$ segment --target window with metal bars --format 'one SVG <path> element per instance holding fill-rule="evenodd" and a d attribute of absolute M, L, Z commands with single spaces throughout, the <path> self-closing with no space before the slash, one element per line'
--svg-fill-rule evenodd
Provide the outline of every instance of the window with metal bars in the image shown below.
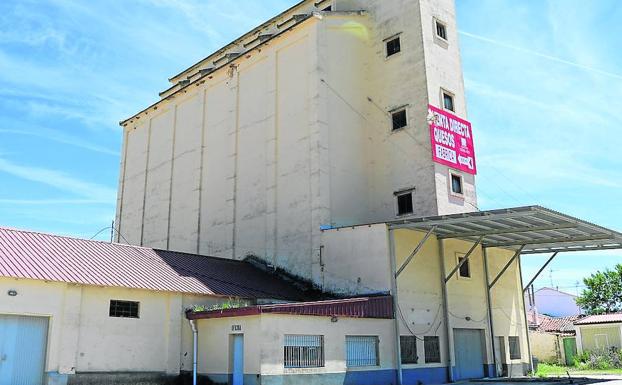
<path fill-rule="evenodd" d="M 425 363 L 441 363 L 440 350 L 440 342 L 438 336 L 425 336 L 424 339 Z"/>
<path fill-rule="evenodd" d="M 285 335 L 284 342 L 284 368 L 307 368 L 324 367 L 324 338 L 320 335 Z"/>
<path fill-rule="evenodd" d="M 508 339 L 509 343 L 510 359 L 521 359 L 520 342 L 519 337 L 515 336 L 509 336 Z"/>
<path fill-rule="evenodd" d="M 346 367 L 379 366 L 379 356 L 378 352 L 379 344 L 379 338 L 376 336 L 346 336 Z"/>
<path fill-rule="evenodd" d="M 400 350 L 401 360 L 402 364 L 416 364 L 418 361 L 416 343 L 416 336 L 400 336 Z"/>
<path fill-rule="evenodd" d="M 139 318 L 139 302 L 118 300 L 110 300 L 109 315 L 110 317 L 133 318 Z"/>

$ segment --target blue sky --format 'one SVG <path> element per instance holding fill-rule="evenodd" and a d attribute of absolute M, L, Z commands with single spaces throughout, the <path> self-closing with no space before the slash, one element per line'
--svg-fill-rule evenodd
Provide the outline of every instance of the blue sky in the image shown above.
<path fill-rule="evenodd" d="M 110 223 L 114 216 L 121 138 L 118 122 L 155 101 L 170 77 L 275 14 L 294 4 L 296 0 L 192 0 L 80 1 L 60 0 L 38 1 L 0 1 L 0 225 L 78 236 L 88 238 Z M 622 184 L 621 135 L 618 128 L 622 103 L 622 8 L 618 1 L 540 0 L 456 0 L 469 115 L 474 127 L 478 160 L 478 190 L 481 209 L 539 204 L 622 231 Z M 622 262 L 622 252 L 561 255 L 552 265 L 554 284 L 574 293 L 574 286 L 586 273 Z M 525 276 L 530 276 L 546 256 L 524 258 Z M 538 282 L 538 286 L 550 285 L 549 271 Z"/>

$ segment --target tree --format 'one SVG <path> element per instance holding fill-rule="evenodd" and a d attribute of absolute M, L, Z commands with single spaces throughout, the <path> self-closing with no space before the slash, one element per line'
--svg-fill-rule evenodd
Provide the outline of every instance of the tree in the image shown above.
<path fill-rule="evenodd" d="M 581 294 L 575 302 L 586 311 L 588 315 L 610 313 L 622 311 L 622 264 L 617 264 L 612 271 L 607 269 L 603 272 L 598 271 L 589 277 L 582 279 L 586 287 Z"/>

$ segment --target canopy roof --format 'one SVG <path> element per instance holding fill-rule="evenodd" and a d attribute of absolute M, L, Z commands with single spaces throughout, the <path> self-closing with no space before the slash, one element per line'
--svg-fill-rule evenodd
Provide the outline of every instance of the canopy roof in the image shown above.
<path fill-rule="evenodd" d="M 405 218 L 387 223 L 390 229 L 403 228 L 426 231 L 431 231 L 440 239 L 455 238 L 475 242 L 482 236 L 481 244 L 485 247 L 500 247 L 516 249 L 523 246 L 522 254 L 533 254 L 551 252 L 582 251 L 612 249 L 622 249 L 622 233 L 609 229 L 539 206 L 520 207 L 449 215 L 414 218 Z"/>

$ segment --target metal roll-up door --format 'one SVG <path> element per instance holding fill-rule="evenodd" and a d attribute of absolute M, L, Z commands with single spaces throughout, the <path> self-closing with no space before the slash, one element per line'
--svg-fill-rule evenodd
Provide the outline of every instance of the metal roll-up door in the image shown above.
<path fill-rule="evenodd" d="M 48 326 L 48 317 L 39 317 L 8 315 L 0 315 L 0 385 L 43 385 L 45 363 Z"/>

